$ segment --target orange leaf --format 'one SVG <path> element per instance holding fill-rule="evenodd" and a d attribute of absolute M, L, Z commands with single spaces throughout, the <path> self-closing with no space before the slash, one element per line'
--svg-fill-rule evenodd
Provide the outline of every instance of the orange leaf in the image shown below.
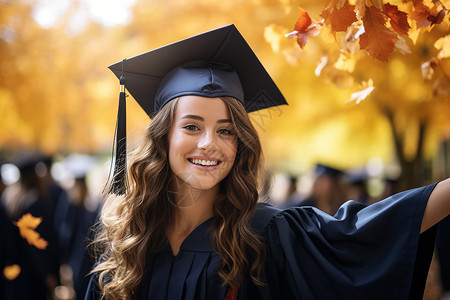
<path fill-rule="evenodd" d="M 405 12 L 399 11 L 397 6 L 387 3 L 383 5 L 383 10 L 386 15 L 390 18 L 390 23 L 392 27 L 395 31 L 401 35 L 406 34 L 407 34 L 408 30 L 411 28 L 407 20 L 407 15 Z"/>
<path fill-rule="evenodd" d="M 310 36 L 317 36 L 320 32 L 320 31 L 319 27 L 323 26 L 323 22 L 316 22 L 318 23 L 311 24 L 306 30 L 302 32 L 294 31 L 289 33 L 285 35 L 286 37 L 291 38 L 295 37 L 297 38 L 297 42 L 301 49 L 303 49 L 304 48 L 309 37 Z"/>
<path fill-rule="evenodd" d="M 312 22 L 310 17 L 306 11 L 302 8 L 299 7 L 299 15 L 300 15 L 295 24 L 294 29 L 294 30 L 299 32 L 303 32 L 310 26 Z"/>
<path fill-rule="evenodd" d="M 34 229 L 42 222 L 42 218 L 35 217 L 28 213 L 24 215 L 16 222 L 14 224 L 19 228 L 21 236 L 31 245 L 33 245 L 39 249 L 45 249 L 49 243 L 45 239 L 41 238 L 39 234 Z"/>
<path fill-rule="evenodd" d="M 429 7 L 425 5 L 422 1 L 418 0 L 413 0 L 414 11 L 412 12 L 411 17 L 411 18 L 415 20 L 417 25 L 417 28 L 421 28 L 427 26 L 431 24 L 431 21 L 427 19 L 432 15 Z"/>
<path fill-rule="evenodd" d="M 373 6 L 369 7 L 366 7 L 366 12 L 362 20 L 364 25 L 365 31 L 360 37 L 360 45 L 361 49 L 365 49 L 369 54 L 375 58 L 383 61 L 387 61 L 395 46 L 395 43 L 398 39 L 395 33 L 385 26 L 385 18 L 379 9 Z"/>
<path fill-rule="evenodd" d="M 20 271 L 20 266 L 18 265 L 9 265 L 11 266 L 6 266 L 3 270 L 3 276 L 5 276 L 5 278 L 9 280 L 13 280 L 17 278 L 18 275 L 19 277 Z"/>
<path fill-rule="evenodd" d="M 449 10 L 447 10 L 443 8 L 438 12 L 435 15 L 433 14 L 427 17 L 427 20 L 431 22 L 431 25 L 438 24 L 439 24 L 442 22 L 448 11 Z"/>
<path fill-rule="evenodd" d="M 320 16 L 329 22 L 333 31 L 346 31 L 351 24 L 357 20 L 355 10 L 355 5 L 350 5 L 347 0 L 344 5 L 340 8 L 332 7 L 328 9 L 324 10 Z"/>

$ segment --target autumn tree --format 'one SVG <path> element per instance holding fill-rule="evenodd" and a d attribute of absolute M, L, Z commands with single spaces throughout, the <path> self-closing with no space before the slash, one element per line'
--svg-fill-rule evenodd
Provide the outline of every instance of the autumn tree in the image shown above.
<path fill-rule="evenodd" d="M 294 26 L 294 31 L 285 35 L 297 39 L 298 46 L 308 52 L 307 41 L 322 34 L 321 45 L 332 44 L 330 51 L 326 52 L 317 62 L 316 75 L 324 77 L 345 88 L 351 88 L 356 81 L 361 87 L 349 100 L 359 102 L 366 98 L 374 103 L 379 113 L 383 115 L 390 125 L 393 144 L 398 162 L 402 170 L 403 188 L 421 185 L 427 178 L 422 173 L 424 169 L 424 161 L 430 154 L 429 148 L 432 134 L 438 135 L 437 141 L 448 138 L 445 128 L 449 124 L 442 113 L 450 111 L 450 42 L 448 8 L 450 3 L 446 1 L 376 1 L 354 0 L 330 0 L 325 2 L 323 10 L 319 13 L 320 21 L 313 20 L 305 9 L 299 8 L 299 16 Z M 273 42 L 273 37 L 269 37 L 269 41 Z"/>
<path fill-rule="evenodd" d="M 73 32 L 70 25 L 81 8 L 78 1 L 70 1 L 72 6 L 52 28 L 41 28 L 33 18 L 34 1 L 0 1 L 0 109 L 5 113 L 0 122 L 0 146 L 14 152 L 28 147 L 53 152 L 81 151 L 86 152 L 110 152 L 117 109 L 117 81 L 107 68 L 109 64 L 200 32 L 235 23 L 285 95 L 290 105 L 251 116 L 262 137 L 269 166 L 282 170 L 296 169 L 301 173 L 319 158 L 333 159 L 346 168 L 364 164 L 371 157 L 380 156 L 388 162 L 395 146 L 404 170 L 410 162 L 428 159 L 436 152 L 438 142 L 446 137 L 445 130 L 448 126 L 448 3 L 444 1 L 381 2 L 332 0 L 324 1 L 303 0 L 195 1 L 173 0 L 137 1 L 133 9 L 133 19 L 125 26 L 108 27 L 91 22 L 85 27 Z M 150 120 L 129 96 L 127 103 L 130 146 Z M 303 45 L 303 50 L 292 40 L 284 36 L 289 33 Z M 387 139 L 386 129 L 389 125 L 395 138 Z M 297 6 L 303 7 L 300 18 Z"/>

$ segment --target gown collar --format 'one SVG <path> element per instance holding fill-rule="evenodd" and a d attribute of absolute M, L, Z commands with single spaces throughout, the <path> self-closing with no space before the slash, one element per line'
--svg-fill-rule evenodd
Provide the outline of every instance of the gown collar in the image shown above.
<path fill-rule="evenodd" d="M 180 252 L 184 251 L 205 252 L 211 252 L 213 251 L 210 244 L 210 234 L 209 229 L 215 217 L 211 217 L 202 223 L 198 226 L 185 238 L 180 247 Z M 167 241 L 164 252 L 168 252 L 172 253 L 171 247 L 169 242 Z"/>

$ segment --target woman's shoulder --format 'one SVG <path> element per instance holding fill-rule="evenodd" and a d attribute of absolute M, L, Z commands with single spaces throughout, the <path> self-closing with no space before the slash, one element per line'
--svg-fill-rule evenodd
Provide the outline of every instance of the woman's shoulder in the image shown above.
<path fill-rule="evenodd" d="M 257 207 L 253 215 L 251 223 L 253 230 L 258 234 L 262 234 L 268 225 L 275 216 L 280 214 L 283 210 L 278 208 L 274 207 L 268 203 L 261 202 L 259 203 L 258 203 Z"/>

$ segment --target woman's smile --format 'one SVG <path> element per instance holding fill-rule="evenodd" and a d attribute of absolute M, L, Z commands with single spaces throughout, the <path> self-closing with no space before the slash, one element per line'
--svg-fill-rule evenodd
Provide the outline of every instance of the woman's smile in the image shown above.
<path fill-rule="evenodd" d="M 203 158 L 189 158 L 188 160 L 193 164 L 198 166 L 209 167 L 214 167 L 220 164 L 220 160 L 215 159 Z"/>

